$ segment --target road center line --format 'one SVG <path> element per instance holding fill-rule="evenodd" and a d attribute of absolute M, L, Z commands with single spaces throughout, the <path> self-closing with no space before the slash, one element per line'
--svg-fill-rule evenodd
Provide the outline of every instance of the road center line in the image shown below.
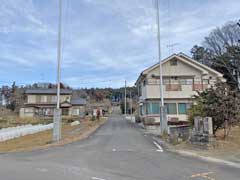
<path fill-rule="evenodd" d="M 163 149 L 162 148 L 157 142 L 153 141 L 154 144 L 157 148 L 158 153 L 159 152 L 163 152 Z"/>

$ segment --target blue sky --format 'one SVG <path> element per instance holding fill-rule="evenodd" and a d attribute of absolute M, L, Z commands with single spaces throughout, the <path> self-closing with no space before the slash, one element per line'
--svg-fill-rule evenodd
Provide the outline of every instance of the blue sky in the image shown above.
<path fill-rule="evenodd" d="M 73 87 L 120 87 L 124 85 L 124 79 L 127 79 L 129 85 L 133 85 L 139 74 L 143 69 L 157 62 L 156 19 L 153 0 L 63 0 L 63 46 L 62 69 L 62 81 Z M 57 36 L 58 0 L 0 0 L 0 85 L 5 84 L 10 84 L 14 81 L 20 85 L 36 82 L 56 82 L 57 44 Z M 204 37 L 208 35 L 211 30 L 217 26 L 221 26 L 228 21 L 240 19 L 240 0 L 168 0 L 161 0 L 160 5 L 162 56 L 165 57 L 174 52 L 183 52 L 189 55 L 191 47 L 195 44 L 201 44 Z M 167 44 L 174 44 L 178 44 L 172 49 L 167 48 Z"/>

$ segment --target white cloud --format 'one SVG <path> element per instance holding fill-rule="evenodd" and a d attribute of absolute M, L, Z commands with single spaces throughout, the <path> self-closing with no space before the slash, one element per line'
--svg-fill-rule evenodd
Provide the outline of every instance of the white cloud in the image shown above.
<path fill-rule="evenodd" d="M 62 73 L 65 81 L 71 85 L 78 87 L 82 81 L 81 77 L 94 82 L 98 81 L 98 85 L 110 86 L 122 85 L 117 80 L 112 83 L 111 79 L 127 79 L 133 84 L 140 72 L 145 68 L 157 62 L 156 20 L 156 13 L 152 1 L 140 0 L 84 0 L 80 1 L 64 1 L 63 46 Z M 56 68 L 57 42 L 57 1 L 8 0 L 2 0 L 0 6 L 0 49 L 1 51 L 0 58 L 9 59 L 9 64 L 18 64 L 20 69 L 24 67 L 30 69 L 37 74 L 39 70 L 44 70 L 47 77 L 54 75 L 52 69 Z M 227 21 L 240 16 L 238 8 L 240 4 L 239 0 L 194 1 L 188 0 L 184 3 L 177 0 L 170 0 L 171 6 L 170 5 L 169 17 L 165 0 L 161 0 L 160 12 L 161 24 L 162 57 L 166 57 L 168 54 L 167 44 L 179 43 L 172 52 L 182 51 L 188 53 L 194 44 L 199 44 L 208 33 L 216 26 L 222 25 Z M 107 82 L 99 82 L 103 79 L 110 80 Z M 46 67 L 50 67 L 51 71 L 45 71 Z M 96 86 L 93 82 L 88 85 Z"/>
<path fill-rule="evenodd" d="M 32 0 L 2 0 L 0 4 L 0 33 L 22 32 L 47 33 L 45 32 L 51 33 L 52 31 L 48 29 L 49 27 L 41 20 L 41 16 L 39 11 L 36 9 Z"/>

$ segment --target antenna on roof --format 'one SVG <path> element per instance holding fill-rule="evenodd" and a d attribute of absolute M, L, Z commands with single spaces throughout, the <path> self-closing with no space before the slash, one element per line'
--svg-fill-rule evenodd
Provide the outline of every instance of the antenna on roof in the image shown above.
<path fill-rule="evenodd" d="M 172 43 L 174 44 L 169 44 L 166 46 L 169 50 L 169 57 L 173 52 L 174 54 L 174 47 L 180 45 L 180 43 Z"/>

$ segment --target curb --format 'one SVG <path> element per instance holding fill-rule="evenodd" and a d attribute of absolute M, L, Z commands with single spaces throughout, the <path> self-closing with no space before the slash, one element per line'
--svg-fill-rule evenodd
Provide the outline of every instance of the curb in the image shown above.
<path fill-rule="evenodd" d="M 156 141 L 163 146 L 166 151 L 178 154 L 186 157 L 190 157 L 199 159 L 205 161 L 215 163 L 226 165 L 237 168 L 240 168 L 240 163 L 236 163 L 231 161 L 224 160 L 212 157 L 207 156 L 203 156 L 199 155 L 196 153 L 188 151 L 182 150 L 175 150 L 173 146 L 169 144 L 157 137 L 153 135 L 151 135 L 151 138 Z"/>
<path fill-rule="evenodd" d="M 227 161 L 225 160 L 219 159 L 212 157 L 206 156 L 202 156 L 192 152 L 181 150 L 170 150 L 168 149 L 169 152 L 171 152 L 187 157 L 191 157 L 203 160 L 208 162 L 219 163 L 217 164 L 222 164 L 230 166 L 237 168 L 240 168 L 240 163 L 236 163 L 231 161 Z"/>

